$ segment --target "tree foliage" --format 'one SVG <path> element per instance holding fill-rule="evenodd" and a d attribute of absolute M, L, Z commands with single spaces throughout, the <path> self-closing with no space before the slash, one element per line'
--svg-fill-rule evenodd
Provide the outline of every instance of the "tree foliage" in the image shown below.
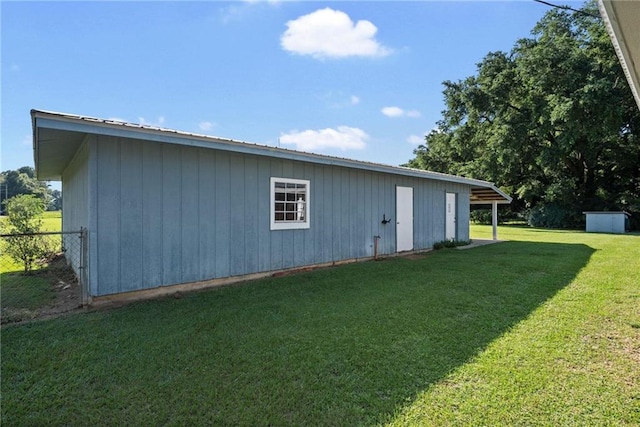
<path fill-rule="evenodd" d="M 28 194 L 36 196 L 45 202 L 45 206 L 47 210 L 59 210 L 61 207 L 61 191 L 50 189 L 45 181 L 41 181 L 36 178 L 35 170 L 29 166 L 25 166 L 15 170 L 8 170 L 0 173 L 0 203 L 4 203 L 4 201 L 21 194 Z"/>
<path fill-rule="evenodd" d="M 43 236 L 33 234 L 41 231 L 42 223 L 42 214 L 44 211 L 44 205 L 42 200 L 33 195 L 18 195 L 4 202 L 6 209 L 8 213 L 8 217 L 2 225 L 3 233 L 19 235 L 5 237 L 6 245 L 4 251 L 16 261 L 22 264 L 25 272 L 30 272 L 38 261 L 43 259 L 51 252 Z"/>
<path fill-rule="evenodd" d="M 415 158 L 408 162 L 408 166 L 489 180 L 504 188 L 514 197 L 513 209 L 528 210 L 538 207 L 537 212 L 553 212 L 556 218 L 563 217 L 553 225 L 574 226 L 581 222 L 583 210 L 626 210 L 640 213 L 640 115 L 603 23 L 598 17 L 596 3 L 588 2 L 583 9 L 594 16 L 550 9 L 534 28 L 530 37 L 517 41 L 510 53 L 492 51 L 477 66 L 477 74 L 457 82 L 445 81 L 443 91 L 446 108 L 436 130 L 426 136 L 425 143 L 414 150 Z"/>

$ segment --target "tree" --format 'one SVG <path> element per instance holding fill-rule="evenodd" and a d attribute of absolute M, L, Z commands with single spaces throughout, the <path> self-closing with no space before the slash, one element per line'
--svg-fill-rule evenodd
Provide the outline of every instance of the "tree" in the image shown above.
<path fill-rule="evenodd" d="M 62 191 L 58 190 L 53 189 L 55 190 L 50 190 L 49 193 L 51 197 L 47 210 L 54 211 L 58 211 L 62 209 Z"/>
<path fill-rule="evenodd" d="M 12 257 L 15 261 L 23 264 L 25 273 L 30 272 L 38 261 L 46 257 L 50 252 L 46 241 L 43 236 L 34 234 L 40 232 L 42 224 L 42 214 L 44 211 L 44 205 L 42 200 L 33 195 L 19 195 L 5 201 L 6 209 L 8 213 L 7 223 L 3 223 L 3 232 L 10 234 L 18 234 L 20 235 L 6 237 L 6 253 Z"/>
<path fill-rule="evenodd" d="M 514 195 L 513 209 L 542 209 L 555 215 L 554 226 L 575 226 L 581 222 L 583 210 L 628 210 L 640 213 L 640 115 L 603 24 L 598 17 L 596 3 L 588 2 L 583 9 L 591 15 L 551 10 L 534 27 L 531 38 L 518 40 L 510 53 L 498 52 L 489 53 L 478 66 L 476 75 L 457 82 L 444 82 L 445 110 L 436 131 L 426 136 L 425 143 L 415 150 L 416 157 L 408 162 L 409 166 L 491 180 Z"/>
<path fill-rule="evenodd" d="M 0 203 L 15 196 L 23 194 L 32 194 L 42 199 L 47 207 L 47 209 L 51 203 L 51 207 L 56 206 L 54 191 L 48 188 L 47 182 L 38 180 L 36 177 L 35 170 L 29 166 L 24 166 L 16 170 L 8 170 L 0 173 Z"/>

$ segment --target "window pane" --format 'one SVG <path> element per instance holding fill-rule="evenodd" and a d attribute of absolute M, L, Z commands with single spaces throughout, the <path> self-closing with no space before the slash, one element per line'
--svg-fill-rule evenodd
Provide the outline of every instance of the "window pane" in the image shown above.
<path fill-rule="evenodd" d="M 272 178 L 272 214 L 273 221 L 283 225 L 290 223 L 293 228 L 302 228 L 294 226 L 297 224 L 308 224 L 307 205 L 307 193 L 309 185 L 307 181 L 300 182 L 294 179 L 278 181 Z M 286 226 L 278 229 L 287 228 Z"/>

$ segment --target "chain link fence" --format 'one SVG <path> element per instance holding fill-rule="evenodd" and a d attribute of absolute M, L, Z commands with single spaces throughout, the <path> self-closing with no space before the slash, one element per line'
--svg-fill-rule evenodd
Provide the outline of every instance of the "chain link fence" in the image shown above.
<path fill-rule="evenodd" d="M 87 255 L 86 230 L 68 232 L 48 232 L 21 234 L 0 234 L 0 289 L 1 323 L 7 323 L 22 321 L 69 311 L 82 306 L 87 303 L 86 280 L 86 261 Z"/>

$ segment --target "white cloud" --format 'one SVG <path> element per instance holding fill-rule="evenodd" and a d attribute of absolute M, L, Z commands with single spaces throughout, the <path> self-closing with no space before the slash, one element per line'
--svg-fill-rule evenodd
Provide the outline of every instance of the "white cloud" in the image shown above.
<path fill-rule="evenodd" d="M 159 127 L 163 127 L 163 126 L 165 122 L 165 117 L 161 116 L 155 121 L 148 121 L 143 117 L 138 117 L 138 122 L 139 124 L 144 126 Z"/>
<path fill-rule="evenodd" d="M 297 54 L 309 55 L 317 59 L 334 58 L 341 58 L 353 56 L 370 57 L 380 57 L 390 54 L 391 50 L 383 46 L 374 39 L 378 28 L 368 20 L 360 20 L 355 24 L 346 13 L 329 8 L 325 8 L 287 22 L 287 29 L 281 38 L 281 45 L 284 50 Z"/>
<path fill-rule="evenodd" d="M 389 117 L 401 117 L 404 113 L 404 112 L 401 108 L 394 106 L 390 106 L 392 107 L 386 107 L 382 108 L 381 112 L 385 115 Z"/>
<path fill-rule="evenodd" d="M 369 137 L 362 129 L 345 126 L 339 126 L 337 129 L 329 128 L 319 130 L 291 131 L 286 134 L 282 134 L 280 138 L 280 143 L 284 145 L 293 145 L 297 150 L 308 151 L 314 151 L 326 149 L 339 149 L 343 151 L 350 150 L 360 150 L 366 148 L 366 141 Z"/>
<path fill-rule="evenodd" d="M 411 135 L 407 138 L 407 142 L 412 145 L 417 145 L 424 144 L 425 142 L 425 137 L 423 134 L 422 136 L 413 134 L 415 135 Z"/>
<path fill-rule="evenodd" d="M 330 108 L 340 109 L 352 107 L 359 104 L 361 101 L 360 97 L 356 95 L 348 95 L 341 91 L 329 91 L 317 95 L 316 97 L 323 102 Z"/>
<path fill-rule="evenodd" d="M 281 0 L 242 0 L 242 1 L 234 3 L 226 7 L 220 8 L 220 17 L 223 23 L 227 24 L 233 21 L 239 21 L 243 19 L 246 14 L 255 10 L 257 5 L 261 5 L 265 4 L 271 6 L 279 6 Z"/>
<path fill-rule="evenodd" d="M 227 24 L 233 21 L 238 21 L 242 20 L 245 15 L 255 3 L 247 2 L 241 2 L 237 3 L 234 3 L 220 10 L 221 18 L 223 23 Z"/>
<path fill-rule="evenodd" d="M 402 117 L 404 116 L 412 118 L 416 118 L 421 116 L 420 112 L 416 110 L 410 110 L 406 111 L 399 107 L 395 106 L 388 106 L 390 107 L 385 107 L 381 109 L 382 114 L 388 117 Z"/>
<path fill-rule="evenodd" d="M 199 124 L 199 129 L 204 131 L 208 131 L 212 129 L 215 125 L 215 123 L 208 121 L 201 121 Z"/>

